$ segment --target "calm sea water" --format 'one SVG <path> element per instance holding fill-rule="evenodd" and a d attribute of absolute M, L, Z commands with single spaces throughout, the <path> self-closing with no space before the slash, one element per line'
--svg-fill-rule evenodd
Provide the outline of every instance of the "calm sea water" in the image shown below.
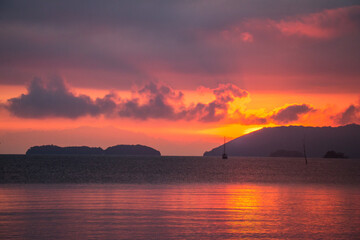
<path fill-rule="evenodd" d="M 160 183 L 74 184 L 0 184 L 0 239 L 237 239 L 241 238 L 290 239 L 360 239 L 360 192 L 358 162 L 346 162 L 342 165 L 329 161 L 326 170 L 319 169 L 305 171 L 307 175 L 312 174 L 318 175 L 304 177 L 304 169 L 298 178 L 277 177 L 275 182 L 261 182 L 262 176 L 258 176 L 259 181 L 253 181 L 254 173 L 249 182 L 240 177 L 234 182 L 198 182 L 184 183 L 164 182 Z M 288 172 L 296 172 L 293 168 L 298 164 L 286 165 L 287 170 L 278 171 L 278 175 Z M 277 173 L 263 168 L 257 171 L 268 176 Z M 319 184 L 307 179 L 322 179 Z M 329 174 L 333 177 L 322 177 L 318 174 Z M 346 164 L 354 164 L 352 169 L 347 166 L 343 169 Z M 308 168 L 312 168 L 309 163 Z"/>

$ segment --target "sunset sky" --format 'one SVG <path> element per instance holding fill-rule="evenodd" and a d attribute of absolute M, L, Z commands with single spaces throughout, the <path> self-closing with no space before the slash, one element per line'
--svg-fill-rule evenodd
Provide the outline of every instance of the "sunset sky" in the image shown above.
<path fill-rule="evenodd" d="M 229 140 L 261 128 L 284 125 L 337 126 L 360 122 L 360 1 L 336 0 L 269 1 L 263 0 L 136 1 L 25 1 L 0 1 L 0 153 L 24 153 L 30 146 L 48 144 L 63 146 L 82 145 L 106 147 L 118 144 L 143 144 L 157 149 L 164 155 L 198 155 L 221 144 L 225 135 Z"/>

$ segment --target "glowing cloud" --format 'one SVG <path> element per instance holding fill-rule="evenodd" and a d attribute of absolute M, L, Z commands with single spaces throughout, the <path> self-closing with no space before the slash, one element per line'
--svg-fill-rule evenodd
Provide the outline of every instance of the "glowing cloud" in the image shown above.
<path fill-rule="evenodd" d="M 118 113 L 120 117 L 136 118 L 144 120 L 150 118 L 154 118 L 171 119 L 173 120 L 179 118 L 179 113 L 176 113 L 175 107 L 173 105 L 174 101 L 181 101 L 183 94 L 182 92 L 177 92 L 173 90 L 169 87 L 163 85 L 159 86 L 151 82 L 137 92 L 138 97 L 131 99 L 122 101 L 120 105 L 120 109 Z M 144 103 L 140 103 L 142 99 Z"/>
<path fill-rule="evenodd" d="M 209 103 L 193 103 L 186 107 L 182 102 L 183 93 L 174 90 L 167 86 L 161 85 L 157 85 L 153 83 L 150 83 L 136 93 L 137 97 L 123 101 L 119 105 L 119 116 L 140 119 L 156 118 L 176 120 L 180 119 L 193 120 L 197 120 L 205 122 L 211 122 L 218 121 L 226 117 L 230 103 L 234 101 L 237 98 L 242 98 L 248 95 L 247 91 L 243 90 L 232 84 L 220 84 L 219 87 L 212 90 L 215 97 L 215 99 Z"/>
<path fill-rule="evenodd" d="M 289 35 L 296 35 L 322 39 L 337 37 L 347 33 L 349 33 L 360 28 L 360 22 L 358 17 L 360 13 L 360 6 L 350 6 L 352 7 L 347 7 L 322 11 L 322 12 L 287 18 L 289 19 L 278 21 L 280 22 L 271 21 L 272 24 L 277 28 L 284 34 Z"/>
<path fill-rule="evenodd" d="M 271 118 L 276 122 L 274 123 L 286 124 L 290 122 L 293 122 L 298 120 L 301 115 L 308 113 L 315 110 L 310 106 L 305 104 L 300 105 L 294 104 L 296 105 L 291 105 L 281 109 L 276 113 L 271 116 Z"/>
<path fill-rule="evenodd" d="M 350 105 L 346 110 L 338 114 L 334 117 L 332 118 L 334 119 L 336 124 L 340 124 L 342 125 L 349 124 L 353 123 L 360 124 L 360 105 Z"/>
<path fill-rule="evenodd" d="M 248 95 L 247 91 L 243 90 L 232 84 L 220 84 L 218 88 L 212 89 L 215 100 L 208 103 L 192 103 L 188 106 L 183 104 L 183 93 L 180 91 L 176 91 L 168 86 L 151 82 L 146 85 L 135 92 L 134 97 L 127 99 L 117 99 L 114 94 L 109 94 L 104 97 L 93 100 L 88 95 L 81 95 L 77 96 L 70 91 L 63 80 L 57 77 L 45 82 L 39 78 L 35 78 L 29 85 L 27 93 L 15 98 L 8 99 L 5 107 L 12 115 L 22 118 L 40 118 L 53 117 L 76 118 L 88 115 L 93 116 L 118 114 L 117 115 L 124 118 L 131 118 L 144 120 L 148 119 L 187 120 L 196 120 L 206 122 L 218 121 L 225 118 L 227 115 L 230 104 L 236 99 L 243 98 Z"/>
<path fill-rule="evenodd" d="M 181 120 L 203 122 L 223 122 L 221 124 L 260 125 L 299 123 L 303 120 L 302 116 L 308 116 L 318 110 L 307 104 L 288 104 L 278 109 L 265 111 L 253 109 L 248 109 L 244 106 L 250 101 L 248 92 L 233 84 L 220 84 L 217 88 L 211 89 L 203 87 L 201 91 L 206 91 L 212 95 L 212 99 L 204 102 L 194 101 L 185 104 L 184 93 L 163 84 L 151 82 L 133 92 L 132 97 L 122 98 L 113 93 L 94 99 L 85 94 L 76 95 L 71 91 L 62 78 L 56 77 L 46 81 L 36 78 L 32 80 L 27 89 L 27 93 L 9 99 L 1 106 L 15 116 L 21 118 L 39 119 L 46 118 L 63 118 L 74 119 L 87 116 L 94 117 L 103 116 L 107 118 L 119 118 L 136 119 L 144 121 L 150 119 L 157 119 L 177 121 Z M 334 120 L 336 124 L 360 123 L 360 107 L 356 105 L 351 105 L 343 112 L 329 118 Z"/>

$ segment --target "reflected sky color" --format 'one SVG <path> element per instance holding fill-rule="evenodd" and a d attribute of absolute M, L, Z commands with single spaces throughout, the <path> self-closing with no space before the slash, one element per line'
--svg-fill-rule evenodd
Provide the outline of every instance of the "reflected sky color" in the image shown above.
<path fill-rule="evenodd" d="M 0 237 L 14 239 L 90 239 L 94 238 L 109 239 L 212 239 L 236 239 L 240 237 L 265 238 L 297 238 L 354 239 L 360 237 L 358 226 L 360 222 L 360 191 L 356 186 L 328 185 L 294 185 L 216 184 L 138 185 L 3 185 L 0 189 L 0 220 L 1 224 Z"/>

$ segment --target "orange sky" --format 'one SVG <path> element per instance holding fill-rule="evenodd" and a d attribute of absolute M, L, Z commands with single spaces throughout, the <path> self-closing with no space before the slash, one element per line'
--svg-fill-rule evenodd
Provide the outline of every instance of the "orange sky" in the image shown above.
<path fill-rule="evenodd" d="M 206 150 L 221 144 L 224 135 L 229 140 L 250 132 L 269 126 L 285 125 L 271 121 L 265 124 L 245 124 L 237 123 L 236 115 L 233 119 L 224 119 L 213 122 L 200 122 L 195 119 L 189 120 L 181 119 L 177 120 L 157 119 L 137 120 L 115 116 L 108 117 L 104 116 L 86 116 L 73 119 L 61 117 L 52 117 L 36 119 L 15 117 L 3 108 L 0 112 L 0 124 L 1 142 L 0 149 L 2 153 L 20 153 L 25 152 L 27 148 L 33 145 L 47 144 L 72 145 L 87 145 L 107 147 L 112 144 L 146 144 L 157 148 L 165 155 L 200 155 Z M 266 117 L 289 105 L 298 104 L 309 104 L 317 111 L 301 115 L 298 120 L 284 124 L 287 125 L 330 126 L 337 125 L 331 117 L 344 110 L 344 106 L 355 104 L 358 100 L 358 94 L 320 94 L 280 93 L 256 92 L 243 99 L 239 98 L 230 103 L 227 110 L 228 116 L 233 116 L 235 111 L 240 109 L 244 114 Z M 209 89 L 201 88 L 192 92 L 188 90 L 183 91 L 184 97 L 184 104 L 189 105 L 195 102 L 209 103 L 213 100 L 214 96 Z M 4 103 L 9 99 L 27 92 L 22 86 L 3 86 L 0 93 L 2 97 L 0 101 Z M 104 96 L 107 90 L 87 89 L 72 89 L 73 93 L 90 95 L 92 99 Z M 119 91 L 118 94 L 123 98 L 130 98 L 134 93 L 127 91 Z M 79 136 L 73 138 L 63 136 L 66 131 L 72 131 Z M 17 135 L 19 138 L 7 141 L 7 136 Z M 47 131 L 51 132 L 49 139 L 41 135 Z M 21 147 L 13 147 L 15 143 L 20 143 Z M 119 130 L 119 136 L 113 133 Z M 102 137 L 98 136 L 100 131 Z M 30 139 L 33 133 L 34 138 Z M 120 131 L 125 131 L 125 134 Z"/>
<path fill-rule="evenodd" d="M 273 0 L 269 6 L 269 1 L 228 0 L 225 4 L 215 0 L 190 2 L 170 1 L 161 4 L 130 2 L 79 2 L 61 4 L 57 2 L 36 0 L 31 3 L 2 4 L 0 27 L 0 153 L 24 153 L 30 146 L 43 144 L 107 146 L 119 144 L 144 144 L 159 149 L 163 155 L 201 155 L 205 151 L 222 144 L 223 136 L 232 139 L 264 127 L 285 125 L 336 126 L 360 122 L 360 44 L 360 5 L 351 0 L 337 1 L 289 1 Z"/>

